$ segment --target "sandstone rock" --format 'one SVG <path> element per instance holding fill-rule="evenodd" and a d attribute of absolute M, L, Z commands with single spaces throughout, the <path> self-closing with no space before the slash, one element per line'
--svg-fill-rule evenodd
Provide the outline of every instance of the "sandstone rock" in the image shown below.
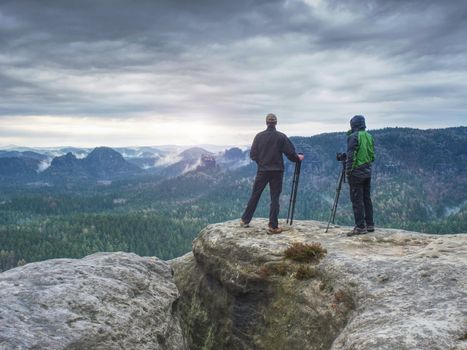
<path fill-rule="evenodd" d="M 178 297 L 178 292 L 172 278 L 172 270 L 168 264 L 155 258 L 145 258 L 126 253 L 98 253 L 79 260 L 71 259 L 58 259 L 25 265 L 0 274 L 0 349 L 178 349 L 185 349 L 178 317 L 174 312 L 174 304 Z"/>
<path fill-rule="evenodd" d="M 182 296 L 178 304 L 182 315 L 182 327 L 190 349 L 285 349 L 380 350 L 391 349 L 456 350 L 467 349 L 467 235 L 429 235 L 389 229 L 377 229 L 375 233 L 352 237 L 343 234 L 351 228 L 333 227 L 327 234 L 323 223 L 312 221 L 295 221 L 292 229 L 279 235 L 270 236 L 266 234 L 267 220 L 254 220 L 251 228 L 240 228 L 237 221 L 211 225 L 202 231 L 193 244 L 193 253 L 171 261 L 175 274 L 175 280 Z M 328 251 L 322 261 L 305 264 L 284 259 L 284 251 L 292 242 L 319 243 Z M 309 272 L 308 279 L 300 280 L 296 278 L 299 267 Z"/>

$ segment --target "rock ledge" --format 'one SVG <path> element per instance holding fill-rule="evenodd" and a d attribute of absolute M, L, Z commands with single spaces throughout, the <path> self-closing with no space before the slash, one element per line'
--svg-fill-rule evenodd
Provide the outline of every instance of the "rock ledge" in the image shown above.
<path fill-rule="evenodd" d="M 193 244 L 193 253 L 172 261 L 177 285 L 181 293 L 180 307 L 185 335 L 191 349 L 289 349 L 376 350 L 393 349 L 456 350 L 467 349 L 467 235 L 428 235 L 398 230 L 378 229 L 373 233 L 349 238 L 343 234 L 348 228 L 333 227 L 328 233 L 324 233 L 325 224 L 313 221 L 295 221 L 292 229 L 280 235 L 268 236 L 266 232 L 267 221 L 260 219 L 252 222 L 252 228 L 240 228 L 237 221 L 211 225 L 203 230 Z M 309 278 L 302 280 L 296 278 L 298 268 L 303 265 L 284 258 L 284 250 L 293 242 L 313 243 L 317 242 L 327 249 L 327 255 L 318 264 L 308 264 Z"/>

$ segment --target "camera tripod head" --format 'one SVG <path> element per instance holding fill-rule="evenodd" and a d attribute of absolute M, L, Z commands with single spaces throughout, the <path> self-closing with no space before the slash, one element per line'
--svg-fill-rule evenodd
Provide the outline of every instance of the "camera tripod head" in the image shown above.
<path fill-rule="evenodd" d="M 344 162 L 347 158 L 347 154 L 344 152 L 339 152 L 337 153 L 336 154 L 336 159 L 337 161 L 341 161 Z"/>

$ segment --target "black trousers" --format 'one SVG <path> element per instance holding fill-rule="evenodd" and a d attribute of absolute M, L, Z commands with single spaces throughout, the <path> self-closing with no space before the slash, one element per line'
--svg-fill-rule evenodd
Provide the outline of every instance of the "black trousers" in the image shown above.
<path fill-rule="evenodd" d="M 258 171 L 254 183 L 252 193 L 246 208 L 242 216 L 242 220 L 246 223 L 250 222 L 253 216 L 262 193 L 267 184 L 269 184 L 271 201 L 270 205 L 269 224 L 274 228 L 278 228 L 278 217 L 280 208 L 279 199 L 282 189 L 283 175 L 283 171 Z"/>
<path fill-rule="evenodd" d="M 364 228 L 366 223 L 367 226 L 374 226 L 373 215 L 373 208 L 370 194 L 371 186 L 371 178 L 361 178 L 351 175 L 348 179 L 350 190 L 350 197 L 354 214 L 355 226 L 360 228 Z"/>

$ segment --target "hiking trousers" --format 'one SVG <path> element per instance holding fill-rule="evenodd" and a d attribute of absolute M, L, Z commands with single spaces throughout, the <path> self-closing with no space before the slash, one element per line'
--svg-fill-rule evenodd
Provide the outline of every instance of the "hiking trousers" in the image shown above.
<path fill-rule="evenodd" d="M 280 208 L 279 199 L 282 189 L 283 175 L 284 171 L 258 171 L 254 183 L 251 196 L 242 217 L 243 222 L 248 223 L 251 221 L 262 193 L 268 183 L 269 184 L 271 204 L 270 202 L 269 225 L 273 228 L 278 228 L 278 217 Z"/>
<path fill-rule="evenodd" d="M 365 228 L 365 226 L 374 226 L 373 215 L 373 208 L 370 194 L 371 188 L 371 177 L 367 178 L 362 178 L 350 175 L 348 179 L 350 190 L 350 198 L 352 203 L 352 207 L 354 214 L 355 226 L 359 228 Z"/>

